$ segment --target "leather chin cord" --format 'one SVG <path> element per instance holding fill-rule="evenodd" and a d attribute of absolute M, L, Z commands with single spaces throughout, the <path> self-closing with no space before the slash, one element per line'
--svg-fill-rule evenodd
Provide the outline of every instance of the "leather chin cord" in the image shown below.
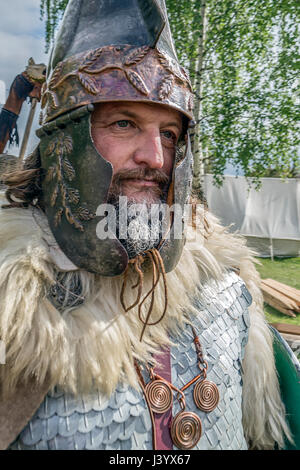
<path fill-rule="evenodd" d="M 168 298 L 166 274 L 162 258 L 158 250 L 154 248 L 146 251 L 142 254 L 137 255 L 134 259 L 131 259 L 124 273 L 124 277 L 120 297 L 121 305 L 126 313 L 137 305 L 138 305 L 138 316 L 143 325 L 140 341 L 142 340 L 146 326 L 152 326 L 158 324 L 164 317 L 166 313 L 168 302 Z M 164 287 L 165 300 L 163 312 L 159 319 L 157 321 L 151 322 L 149 320 L 153 309 L 155 297 L 155 289 L 158 284 L 161 274 L 163 279 Z M 128 307 L 126 307 L 124 299 L 130 265 L 132 264 L 138 276 L 138 281 L 131 289 L 138 289 L 136 301 Z M 142 266 L 146 259 L 149 258 L 152 265 L 152 270 L 153 274 L 152 279 L 152 287 L 142 300 L 141 300 L 144 281 L 144 275 L 142 270 Z M 151 299 L 148 311 L 145 320 L 142 317 L 141 309 L 143 304 L 151 294 Z"/>
<path fill-rule="evenodd" d="M 120 297 L 121 305 L 126 313 L 136 306 L 138 305 L 138 316 L 143 325 L 140 341 L 142 341 L 146 326 L 156 325 L 163 319 L 166 313 L 168 302 L 168 296 L 166 274 L 162 258 L 158 250 L 154 248 L 152 248 L 130 260 L 125 272 Z M 149 321 L 153 309 L 155 297 L 155 290 L 162 274 L 165 298 L 164 308 L 162 314 L 158 320 L 153 322 Z M 137 289 L 137 296 L 135 301 L 131 306 L 126 307 L 124 299 L 124 295 L 126 289 L 130 265 L 133 265 L 133 267 L 138 276 L 138 279 L 136 284 L 132 286 L 132 289 Z M 150 415 L 152 426 L 152 441 L 153 449 L 157 450 L 157 442 L 155 418 L 147 393 L 145 393 L 145 382 L 137 362 L 135 360 L 135 366 L 141 388 L 143 391 Z M 142 266 L 146 259 L 149 259 L 152 265 L 152 287 L 141 301 L 144 281 L 144 276 Z M 151 296 L 150 304 L 146 316 L 145 321 L 142 317 L 141 307 L 149 296 Z"/>
<path fill-rule="evenodd" d="M 146 384 L 145 382 L 139 366 L 136 360 L 133 362 L 135 363 L 135 367 L 140 385 L 140 386 L 142 390 L 146 401 L 150 416 L 151 420 L 152 428 L 152 450 L 158 450 L 157 447 L 156 430 L 155 419 L 147 393 L 145 392 Z"/>

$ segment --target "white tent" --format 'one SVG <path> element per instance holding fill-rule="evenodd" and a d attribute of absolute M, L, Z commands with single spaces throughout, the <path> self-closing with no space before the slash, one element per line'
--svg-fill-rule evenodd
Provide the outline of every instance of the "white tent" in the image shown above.
<path fill-rule="evenodd" d="M 244 177 L 225 176 L 224 185 L 220 188 L 213 185 L 213 175 L 206 175 L 204 191 L 210 210 L 221 219 L 222 223 L 227 226 L 231 225 L 230 230 L 239 232 L 247 237 L 248 245 L 254 248 L 261 257 L 276 256 L 300 256 L 300 179 L 288 179 L 284 181 L 278 178 L 263 178 L 260 190 L 250 189 Z"/>

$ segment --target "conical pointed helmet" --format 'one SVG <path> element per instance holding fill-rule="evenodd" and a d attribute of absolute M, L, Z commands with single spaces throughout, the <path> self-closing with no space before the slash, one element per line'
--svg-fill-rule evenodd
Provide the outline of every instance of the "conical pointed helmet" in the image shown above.
<path fill-rule="evenodd" d="M 172 39 L 164 0 L 70 0 L 50 56 L 46 82 L 42 94 L 42 127 L 36 132 L 40 139 L 41 164 L 45 174 L 43 185 L 43 202 L 50 227 L 61 249 L 77 267 L 106 276 L 120 275 L 128 265 L 128 255 L 118 239 L 112 235 L 105 240 L 97 238 L 97 225 L 101 217 L 97 212 L 97 207 L 106 202 L 113 173 L 112 165 L 99 154 L 95 147 L 91 134 L 91 114 L 96 103 L 123 101 L 160 104 L 179 111 L 187 123 L 192 121 L 193 95 L 188 73 L 179 65 Z M 169 201 L 183 206 L 188 201 L 192 175 L 192 159 L 187 125 L 187 133 L 185 137 L 186 149 L 180 164 L 174 166 Z M 165 241 L 159 247 L 167 272 L 172 270 L 179 260 L 185 238 L 174 237 L 171 227 Z"/>

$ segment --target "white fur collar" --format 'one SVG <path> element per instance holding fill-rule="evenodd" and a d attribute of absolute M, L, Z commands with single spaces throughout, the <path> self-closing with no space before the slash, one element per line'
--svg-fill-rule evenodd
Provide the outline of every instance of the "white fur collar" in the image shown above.
<path fill-rule="evenodd" d="M 174 271 L 167 275 L 169 294 L 168 314 L 161 323 L 146 330 L 142 344 L 139 340 L 141 325 L 135 308 L 125 315 L 119 301 L 122 277 L 106 278 L 79 271 L 83 288 L 84 304 L 74 309 L 66 309 L 63 314 L 59 313 L 47 298 L 49 288 L 55 281 L 55 270 L 72 270 L 76 268 L 59 249 L 42 216 L 37 223 L 36 214 L 30 209 L 0 209 L 0 330 L 2 339 L 6 345 L 6 367 L 10 372 L 5 384 L 7 391 L 15 387 L 19 377 L 25 379 L 33 375 L 41 384 L 48 373 L 52 382 L 75 393 L 90 390 L 93 383 L 106 393 L 112 393 L 119 380 L 124 380 L 137 387 L 133 358 L 150 362 L 152 353 L 157 351 L 161 345 L 168 343 L 168 331 L 178 332 L 185 319 L 185 311 L 192 312 L 191 298 L 196 287 L 209 278 L 221 278 L 225 270 L 239 267 L 241 275 L 253 297 L 253 303 L 250 308 L 251 328 L 244 361 L 243 413 L 246 438 L 257 448 L 272 448 L 275 440 L 283 445 L 283 430 L 288 433 L 284 419 L 284 409 L 281 403 L 272 350 L 272 340 L 264 319 L 262 297 L 259 287 L 259 277 L 254 267 L 252 255 L 242 238 L 228 233 L 210 213 L 206 214 L 211 233 L 200 247 L 191 242 L 186 245 L 179 263 Z M 163 286 L 158 284 L 152 320 L 161 314 L 164 299 Z M 145 275 L 145 284 L 150 286 L 150 280 Z M 6 203 L 1 197 L 0 202 Z"/>

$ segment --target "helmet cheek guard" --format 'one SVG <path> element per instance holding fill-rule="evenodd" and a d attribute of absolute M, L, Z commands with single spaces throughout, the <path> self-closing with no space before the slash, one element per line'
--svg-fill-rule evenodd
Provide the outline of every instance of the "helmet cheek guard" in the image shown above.
<path fill-rule="evenodd" d="M 44 178 L 42 184 L 43 202 L 50 227 L 55 238 L 60 247 L 70 260 L 79 268 L 106 276 L 114 276 L 122 273 L 126 268 L 128 261 L 127 253 L 113 233 L 108 230 L 107 238 L 100 240 L 97 236 L 97 225 L 101 219 L 97 214 L 98 206 L 106 201 L 109 188 L 112 177 L 112 165 L 98 154 L 91 138 L 91 114 L 94 105 L 87 105 L 57 119 L 36 132 L 41 140 L 40 146 L 41 164 L 44 171 Z"/>

